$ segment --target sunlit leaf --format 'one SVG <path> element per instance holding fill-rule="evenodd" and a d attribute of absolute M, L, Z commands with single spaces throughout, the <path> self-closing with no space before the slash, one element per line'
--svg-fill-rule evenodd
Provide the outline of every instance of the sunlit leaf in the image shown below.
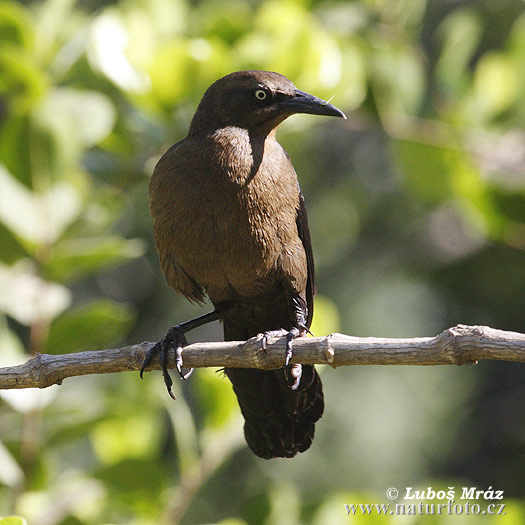
<path fill-rule="evenodd" d="M 169 107 L 175 104 L 183 97 L 198 98 L 207 87 L 218 78 L 228 72 L 230 62 L 223 44 L 219 41 L 203 39 L 189 39 L 179 38 L 168 43 L 160 48 L 151 65 L 149 71 L 152 84 L 152 94 L 161 106 Z"/>
<path fill-rule="evenodd" d="M 20 516 L 10 516 L 6 517 L 0 517 L 0 525 L 28 525 L 26 519 Z"/>
<path fill-rule="evenodd" d="M 332 35 L 326 31 L 305 7 L 296 2 L 282 2 L 270 1 L 262 4 L 255 17 L 255 32 L 247 33 L 237 44 L 237 53 L 240 58 L 240 65 L 244 68 L 257 68 L 277 71 L 287 76 L 303 89 L 316 92 L 320 97 L 329 98 L 342 80 L 343 68 L 343 55 L 340 47 Z M 363 96 L 362 85 L 362 77 L 358 75 L 353 96 L 359 91 L 358 96 Z M 348 55 L 347 59 L 355 70 L 359 68 L 354 56 Z"/>
<path fill-rule="evenodd" d="M 208 0 L 198 5 L 199 23 L 203 25 L 203 29 L 206 33 L 211 34 L 226 42 L 232 42 L 245 33 L 249 27 L 251 21 L 252 11 L 252 7 L 246 2 L 239 0 L 229 0 L 218 2 L 214 0 Z"/>
<path fill-rule="evenodd" d="M 5 44 L 0 47 L 0 93 L 5 100 L 10 111 L 15 115 L 19 115 L 24 113 L 38 104 L 43 96 L 48 86 L 48 80 L 45 75 L 38 67 L 35 62 L 33 57 L 24 49 L 12 44 Z"/>
<path fill-rule="evenodd" d="M 176 393 L 177 397 L 177 402 L 173 403 L 171 398 L 167 394 L 165 389 L 162 388 L 158 391 L 161 392 L 163 402 L 169 414 L 172 429 L 175 439 L 177 454 L 180 464 L 180 470 L 182 474 L 190 471 L 198 465 L 199 459 L 199 438 L 197 424 L 192 410 L 188 405 L 186 401 L 181 395 Z"/>
<path fill-rule="evenodd" d="M 4 390 L 0 390 L 0 398 L 4 401 L 14 410 L 22 414 L 28 414 L 43 410 L 55 400 L 59 393 L 59 385 L 53 385 L 45 389 L 31 388 Z"/>
<path fill-rule="evenodd" d="M 100 92 L 92 91 L 85 91 L 68 88 L 57 88 L 51 91 L 39 111 L 39 118 L 52 126 L 56 121 L 60 121 L 63 126 L 66 119 L 70 130 L 74 130 L 76 140 L 78 140 L 83 148 L 88 148 L 100 142 L 109 134 L 115 123 L 116 115 L 114 107 L 108 98 Z"/>
<path fill-rule="evenodd" d="M 15 43 L 23 47 L 29 48 L 33 41 L 34 37 L 33 21 L 30 13 L 26 7 L 20 3 L 10 2 L 2 2 L 0 5 L 0 42 L 10 42 Z"/>
<path fill-rule="evenodd" d="M 278 523 L 282 525 L 294 525 L 300 522 L 301 500 L 296 487 L 290 483 L 277 482 L 268 490 L 269 494 L 270 511 L 267 523 Z"/>
<path fill-rule="evenodd" d="M 124 335 L 131 326 L 133 321 L 133 315 L 129 307 L 109 300 L 100 299 L 72 308 L 58 317 L 51 323 L 47 347 L 47 353 L 57 354 L 73 352 L 84 350 L 101 349 L 105 348 Z"/>
<path fill-rule="evenodd" d="M 497 510 L 495 515 L 491 517 L 493 520 L 490 525 L 518 525 L 525 522 L 525 505 L 521 502 L 515 499 L 514 500 L 505 498 L 504 503 L 504 508 L 501 506 L 502 502 L 497 500 L 496 506 Z M 493 505 L 496 501 L 492 501 Z M 494 507 L 492 507 L 492 508 L 494 512 Z"/>
<path fill-rule="evenodd" d="M 71 239 L 59 241 L 54 247 L 52 256 L 49 262 L 45 267 L 47 273 L 52 279 L 63 280 L 71 280 L 97 272 L 103 269 L 135 258 L 143 254 L 145 245 L 139 240 L 134 239 L 130 240 L 113 236 L 79 239 Z"/>
<path fill-rule="evenodd" d="M 37 275 L 33 266 L 26 260 L 22 260 L 13 266 L 0 265 L 0 310 L 24 325 L 30 325 L 34 322 L 40 322 L 53 319 L 67 307 L 71 299 L 71 294 L 68 289 L 56 283 L 46 282 Z"/>
<path fill-rule="evenodd" d="M 105 420 L 96 424 L 90 434 L 90 438 L 95 452 L 102 463 L 109 465 L 117 463 L 127 458 L 140 458 L 150 455 L 157 447 L 160 431 L 158 423 L 152 415 L 147 413 L 139 413 Z"/>
<path fill-rule="evenodd" d="M 342 49 L 342 64 L 341 79 L 337 88 L 337 106 L 342 107 L 346 110 L 351 110 L 359 106 L 365 98 L 368 89 L 367 78 L 368 71 L 367 70 L 366 57 L 362 47 L 351 40 Z"/>
<path fill-rule="evenodd" d="M 499 52 L 491 52 L 485 54 L 479 61 L 477 65 L 474 77 L 474 88 L 478 105 L 478 110 L 490 117 L 508 108 L 516 99 L 521 94 L 518 82 L 518 68 L 522 68 L 524 64 L 519 64 L 506 54 Z"/>
<path fill-rule="evenodd" d="M 20 513 L 27 517 L 29 523 L 35 523 L 43 516 L 53 515 L 55 519 L 71 521 L 75 523 L 104 523 L 105 521 L 97 511 L 105 496 L 105 488 L 101 482 L 80 469 L 69 468 L 62 471 L 56 475 L 51 486 L 46 486 L 39 490 L 26 491 L 17 502 L 17 508 Z M 82 518 L 94 518 L 94 521 L 78 521 Z"/>
<path fill-rule="evenodd" d="M 461 205 L 460 208 L 466 218 L 477 231 L 480 234 L 489 234 L 496 238 L 502 233 L 503 217 L 497 213 L 487 186 L 481 177 L 478 168 L 471 162 L 470 158 L 466 157 L 458 156 L 455 162 L 452 166 L 452 171 L 451 184 L 454 194 L 458 196 Z"/>
<path fill-rule="evenodd" d="M 443 21 L 437 31 L 442 43 L 441 53 L 436 68 L 436 78 L 444 86 L 455 91 L 456 96 L 462 92 L 468 84 L 470 74 L 468 66 L 480 40 L 482 31 L 481 22 L 475 10 L 466 8 L 453 10 Z"/>
<path fill-rule="evenodd" d="M 205 368 L 201 370 L 196 375 L 196 386 L 198 393 L 198 399 L 203 411 L 206 425 L 215 428 L 220 428 L 227 424 L 232 416 L 237 414 L 237 401 L 230 382 L 218 369 Z"/>
<path fill-rule="evenodd" d="M 17 235 L 28 242 L 47 244 L 57 239 L 68 225 L 78 216 L 82 205 L 82 201 L 78 191 L 74 186 L 65 182 L 58 182 L 46 191 L 39 193 L 33 193 L 15 179 L 0 165 L 0 220 Z"/>
<path fill-rule="evenodd" d="M 375 101 L 385 126 L 397 126 L 404 116 L 417 114 L 425 89 L 425 80 L 421 57 L 417 51 L 413 48 L 399 44 L 379 49 L 373 56 L 371 84 L 374 91 Z"/>
<path fill-rule="evenodd" d="M 130 38 L 128 30 L 121 16 L 115 11 L 108 10 L 94 20 L 91 26 L 88 53 L 88 57 L 93 67 L 102 73 L 123 90 L 139 93 L 145 92 L 149 87 L 149 80 L 145 74 L 133 66 L 127 56 L 126 51 Z"/>
<path fill-rule="evenodd" d="M 50 61 L 53 53 L 58 46 L 60 34 L 63 30 L 63 21 L 72 19 L 72 12 L 75 2 L 74 0 L 48 0 L 37 5 L 35 31 L 35 54 L 41 62 L 45 62 Z"/>
<path fill-rule="evenodd" d="M 24 479 L 24 474 L 20 466 L 12 455 L 2 442 L 0 442 L 0 482 L 6 485 L 14 487 L 20 486 Z M 0 518 L 0 525 L 2 525 L 5 518 Z"/>
<path fill-rule="evenodd" d="M 15 333 L 10 330 L 4 316 L 0 316 L 0 366 L 11 366 L 20 364 L 27 360 L 28 355 L 24 350 L 24 348 L 20 340 Z"/>
<path fill-rule="evenodd" d="M 338 332 L 341 328 L 340 323 L 340 315 L 337 307 L 335 303 L 327 297 L 319 294 L 315 296 L 314 307 L 314 313 L 312 325 L 310 328 L 315 337 L 319 337 L 326 336 L 332 333 Z"/>
<path fill-rule="evenodd" d="M 510 55 L 513 57 L 515 64 L 521 64 L 525 63 L 525 12 L 515 20 L 509 38 L 509 47 Z M 517 81 L 519 86 L 525 85 L 525 68 L 517 66 L 516 71 L 518 77 Z M 523 89 L 521 92 L 521 99 L 523 100 L 524 96 Z"/>

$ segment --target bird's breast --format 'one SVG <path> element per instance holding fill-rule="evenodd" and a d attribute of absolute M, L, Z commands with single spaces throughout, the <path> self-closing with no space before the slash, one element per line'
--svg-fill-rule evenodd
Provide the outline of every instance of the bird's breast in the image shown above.
<path fill-rule="evenodd" d="M 182 166 L 174 173 L 164 174 L 170 179 L 169 192 L 171 196 L 170 212 L 163 229 L 168 230 L 170 249 L 179 266 L 190 276 L 204 287 L 213 301 L 227 300 L 230 295 L 253 296 L 272 286 L 282 269 L 282 260 L 296 255 L 301 261 L 305 259 L 303 247 L 298 238 L 296 222 L 299 194 L 296 174 L 284 151 L 274 139 L 256 145 L 247 135 L 214 138 L 212 156 L 198 166 Z M 184 151 L 178 151 L 185 161 L 188 157 Z M 193 173 L 178 170 L 191 168 Z M 163 177 L 163 170 L 159 170 L 159 176 Z M 155 217 L 154 205 L 152 201 L 152 211 Z"/>

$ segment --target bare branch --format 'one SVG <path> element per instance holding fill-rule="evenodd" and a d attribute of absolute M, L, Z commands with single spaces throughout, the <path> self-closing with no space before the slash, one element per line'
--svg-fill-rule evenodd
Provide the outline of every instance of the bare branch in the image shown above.
<path fill-rule="evenodd" d="M 483 326 L 457 325 L 434 337 L 404 339 L 362 338 L 336 334 L 320 338 L 300 338 L 294 341 L 294 353 L 292 361 L 304 364 L 329 364 L 334 367 L 352 365 L 418 365 L 471 364 L 483 359 L 525 362 L 525 334 L 499 330 Z M 17 366 L 0 368 L 0 389 L 30 388 L 35 387 L 42 388 L 61 383 L 64 378 L 75 376 L 140 370 L 145 355 L 155 343 L 144 342 L 136 345 L 115 349 L 82 352 L 60 355 L 39 354 L 25 363 Z M 260 335 L 247 341 L 233 342 L 196 343 L 186 346 L 183 351 L 184 365 L 188 367 L 225 367 L 275 369 L 283 365 L 285 350 L 285 341 L 282 337 L 269 342 L 266 352 L 262 350 Z M 149 369 L 161 369 L 155 359 Z M 174 366 L 174 361 L 170 359 L 170 368 Z"/>

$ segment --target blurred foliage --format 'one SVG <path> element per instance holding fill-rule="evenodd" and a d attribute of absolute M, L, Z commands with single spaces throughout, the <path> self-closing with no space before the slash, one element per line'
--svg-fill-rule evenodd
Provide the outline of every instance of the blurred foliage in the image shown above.
<path fill-rule="evenodd" d="M 183 138 L 196 105 L 209 83 L 234 70 L 252 68 L 276 70 L 288 76 L 302 89 L 332 100 L 350 116 L 344 123 L 297 115 L 283 125 L 278 136 L 294 161 L 307 199 L 319 283 L 313 329 L 317 336 L 340 330 L 354 335 L 427 336 L 460 322 L 525 332 L 525 7 L 520 0 L 491 1 L 391 0 L 239 0 L 1 1 L 0 9 L 0 366 L 21 362 L 38 352 L 63 353 L 159 338 L 169 325 L 201 312 L 170 292 L 158 270 L 147 206 L 147 181 L 156 160 L 168 145 Z M 218 371 L 200 369 L 188 384 L 178 384 L 177 402 L 168 399 L 158 374 L 150 374 L 140 383 L 137 374 L 69 379 L 63 386 L 40 391 L 0 392 L 0 516 L 0 524 L 72 525 L 110 523 L 334 524 L 341 523 L 454 523 L 454 517 L 348 517 L 343 504 L 383 502 L 387 487 L 474 486 L 505 491 L 506 516 L 483 516 L 488 525 L 524 523 L 525 405 L 522 365 L 482 363 L 479 367 L 418 369 L 370 367 L 322 371 L 327 406 L 312 449 L 294 460 L 261 461 L 247 451 L 242 436 L 242 420 L 230 385 Z M 217 326 L 197 330 L 193 337 L 204 340 L 222 337 Z M 478 523 L 464 515 L 460 523 Z"/>

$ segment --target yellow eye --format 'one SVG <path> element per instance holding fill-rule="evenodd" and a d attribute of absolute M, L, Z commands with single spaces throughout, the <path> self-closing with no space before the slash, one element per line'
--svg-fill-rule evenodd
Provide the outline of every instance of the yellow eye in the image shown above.
<path fill-rule="evenodd" d="M 265 90 L 261 89 L 257 89 L 254 93 L 255 98 L 258 100 L 265 100 L 267 97 L 267 93 Z"/>

